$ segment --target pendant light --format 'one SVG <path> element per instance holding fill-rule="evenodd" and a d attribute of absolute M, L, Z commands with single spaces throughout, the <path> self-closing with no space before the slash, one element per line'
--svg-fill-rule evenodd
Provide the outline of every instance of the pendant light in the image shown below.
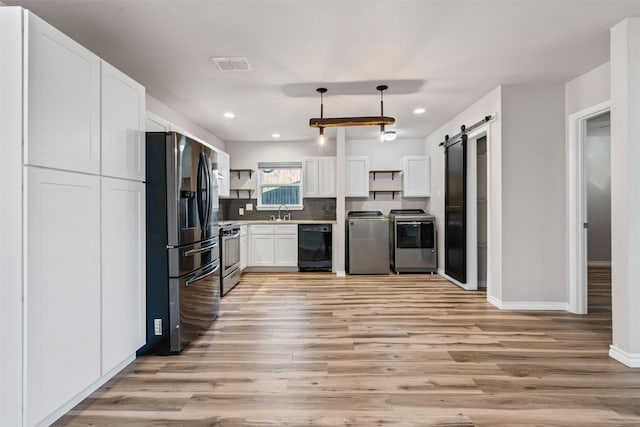
<path fill-rule="evenodd" d="M 384 126 L 389 125 L 393 125 L 396 120 L 392 117 L 385 117 L 383 114 L 383 107 L 382 92 L 389 87 L 385 85 L 381 85 L 375 88 L 381 92 L 381 116 L 375 116 L 344 117 L 330 118 L 324 118 L 323 113 L 323 94 L 327 92 L 327 88 L 317 88 L 316 91 L 321 94 L 321 118 L 310 118 L 309 123 L 310 127 L 315 127 L 320 129 L 320 135 L 322 138 L 324 128 L 329 127 L 371 126 L 380 126 L 382 135 L 384 132 Z"/>
<path fill-rule="evenodd" d="M 376 90 L 380 91 L 380 108 L 381 112 L 380 116 L 381 120 L 380 129 L 379 141 L 382 142 L 380 143 L 385 142 L 385 130 L 384 117 L 383 96 L 383 91 L 388 89 L 388 85 L 380 85 L 376 87 Z"/>
<path fill-rule="evenodd" d="M 327 92 L 327 88 L 317 88 L 316 90 L 319 94 L 320 92 L 321 99 L 320 118 L 323 119 L 323 94 Z M 319 144 L 321 145 L 325 145 L 324 128 L 323 126 L 319 127 Z"/>

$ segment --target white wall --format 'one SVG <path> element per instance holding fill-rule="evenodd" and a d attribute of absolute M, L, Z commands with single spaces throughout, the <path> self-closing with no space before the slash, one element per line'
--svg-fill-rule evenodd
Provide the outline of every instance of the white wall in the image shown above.
<path fill-rule="evenodd" d="M 146 98 L 146 109 L 187 132 L 220 149 L 225 151 L 225 142 L 212 133 L 203 128 L 177 111 L 168 106 L 147 93 Z"/>
<path fill-rule="evenodd" d="M 303 157 L 320 156 L 336 156 L 336 144 L 335 140 L 328 140 L 323 146 L 319 144 L 317 140 L 312 140 L 308 141 L 278 141 L 244 142 L 227 142 L 225 151 L 230 155 L 230 160 L 231 168 L 236 169 L 256 169 L 258 162 L 285 161 L 301 161 Z"/>
<path fill-rule="evenodd" d="M 425 155 L 424 139 L 397 139 L 391 142 L 381 143 L 377 140 L 365 139 L 355 139 L 346 141 L 346 156 L 369 156 L 369 170 L 402 170 L 402 157 L 408 155 Z M 401 193 L 395 194 L 395 200 L 393 195 L 388 193 L 377 193 L 375 201 L 372 194 L 367 198 L 347 198 L 345 202 L 345 211 L 356 210 L 369 210 L 376 209 L 388 213 L 390 209 L 411 208 L 428 209 L 428 198 L 404 198 Z M 402 176 L 396 173 L 392 179 L 391 174 L 376 174 L 375 182 L 372 174 L 369 174 L 369 189 L 386 189 L 393 190 L 402 188 Z"/>
<path fill-rule="evenodd" d="M 585 159 L 587 190 L 587 217 L 589 226 L 588 231 L 588 262 L 611 262 L 611 195 L 610 128 L 602 128 L 598 127 L 592 128 L 588 125 L 585 143 Z"/>
<path fill-rule="evenodd" d="M 640 220 L 640 193 L 637 186 L 640 181 L 640 145 L 637 138 L 640 133 L 640 80 L 640 18 L 629 18 L 614 27 L 611 32 L 611 176 L 612 236 L 612 306 L 613 344 L 610 352 L 611 356 L 630 366 L 640 367 L 640 285 Z"/>
<path fill-rule="evenodd" d="M 606 63 L 566 83 L 565 88 L 565 111 L 567 116 L 571 114 L 604 102 L 610 100 L 610 63 Z"/>
<path fill-rule="evenodd" d="M 567 269 L 565 155 L 565 85 L 524 86 L 503 86 L 502 96 L 502 239 L 503 302 L 552 303 L 568 303 Z"/>
<path fill-rule="evenodd" d="M 425 150 L 431 157 L 431 197 L 429 201 L 429 212 L 436 216 L 438 234 L 439 262 L 439 269 L 444 269 L 444 149 L 438 146 L 446 134 L 452 136 L 459 132 L 461 124 L 471 125 L 488 115 L 496 114 L 496 119 L 486 126 L 489 132 L 488 143 L 488 158 L 489 168 L 488 185 L 489 195 L 488 206 L 490 211 L 489 224 L 489 265 L 488 280 L 490 284 L 488 296 L 500 300 L 502 299 L 502 231 L 501 223 L 502 209 L 502 183 L 501 172 L 502 132 L 501 128 L 502 118 L 502 88 L 498 87 L 477 101 L 426 138 Z"/>

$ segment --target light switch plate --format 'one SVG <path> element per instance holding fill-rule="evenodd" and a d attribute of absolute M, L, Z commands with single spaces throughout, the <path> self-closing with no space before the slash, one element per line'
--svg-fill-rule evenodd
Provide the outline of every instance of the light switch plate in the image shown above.
<path fill-rule="evenodd" d="M 239 208 L 239 214 L 240 216 L 244 215 L 244 210 L 243 208 Z"/>
<path fill-rule="evenodd" d="M 247 203 L 245 206 L 246 211 L 252 211 L 253 209 L 253 204 L 251 203 Z"/>

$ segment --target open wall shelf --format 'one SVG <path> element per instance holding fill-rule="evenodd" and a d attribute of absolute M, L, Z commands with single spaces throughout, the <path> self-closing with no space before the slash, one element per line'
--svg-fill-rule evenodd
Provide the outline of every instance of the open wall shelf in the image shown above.
<path fill-rule="evenodd" d="M 376 174 L 391 174 L 391 177 L 393 181 L 395 177 L 395 174 L 398 174 L 403 171 L 399 170 L 370 170 L 369 173 L 373 174 L 373 180 L 377 179 L 376 178 Z"/>
<path fill-rule="evenodd" d="M 235 192 L 236 194 L 236 198 L 238 199 L 242 198 L 239 196 L 243 193 L 246 193 L 246 199 L 251 199 L 251 195 L 254 190 L 250 189 L 230 189 L 230 192 Z"/>
<path fill-rule="evenodd" d="M 241 173 L 248 173 L 250 180 L 254 171 L 253 169 L 229 169 L 229 172 L 232 173 L 237 173 L 238 179 L 240 179 L 241 175 Z M 231 190 L 234 191 L 236 190 Z"/>
<path fill-rule="evenodd" d="M 391 193 L 392 195 L 392 199 L 395 199 L 395 195 L 396 193 L 399 194 L 401 193 L 401 190 L 371 190 L 368 192 L 373 193 L 373 197 L 375 201 L 376 197 L 376 193 Z"/>

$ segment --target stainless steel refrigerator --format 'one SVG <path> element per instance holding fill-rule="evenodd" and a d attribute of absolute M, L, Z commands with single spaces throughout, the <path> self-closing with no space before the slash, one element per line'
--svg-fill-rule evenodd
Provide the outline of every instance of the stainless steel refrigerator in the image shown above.
<path fill-rule="evenodd" d="M 216 318 L 219 312 L 220 298 L 218 216 L 219 209 L 217 176 L 214 172 L 214 166 L 217 162 L 215 151 L 203 144 L 176 132 L 149 132 L 146 137 L 147 281 L 146 291 L 147 311 L 147 344 L 139 353 L 177 354 Z"/>

